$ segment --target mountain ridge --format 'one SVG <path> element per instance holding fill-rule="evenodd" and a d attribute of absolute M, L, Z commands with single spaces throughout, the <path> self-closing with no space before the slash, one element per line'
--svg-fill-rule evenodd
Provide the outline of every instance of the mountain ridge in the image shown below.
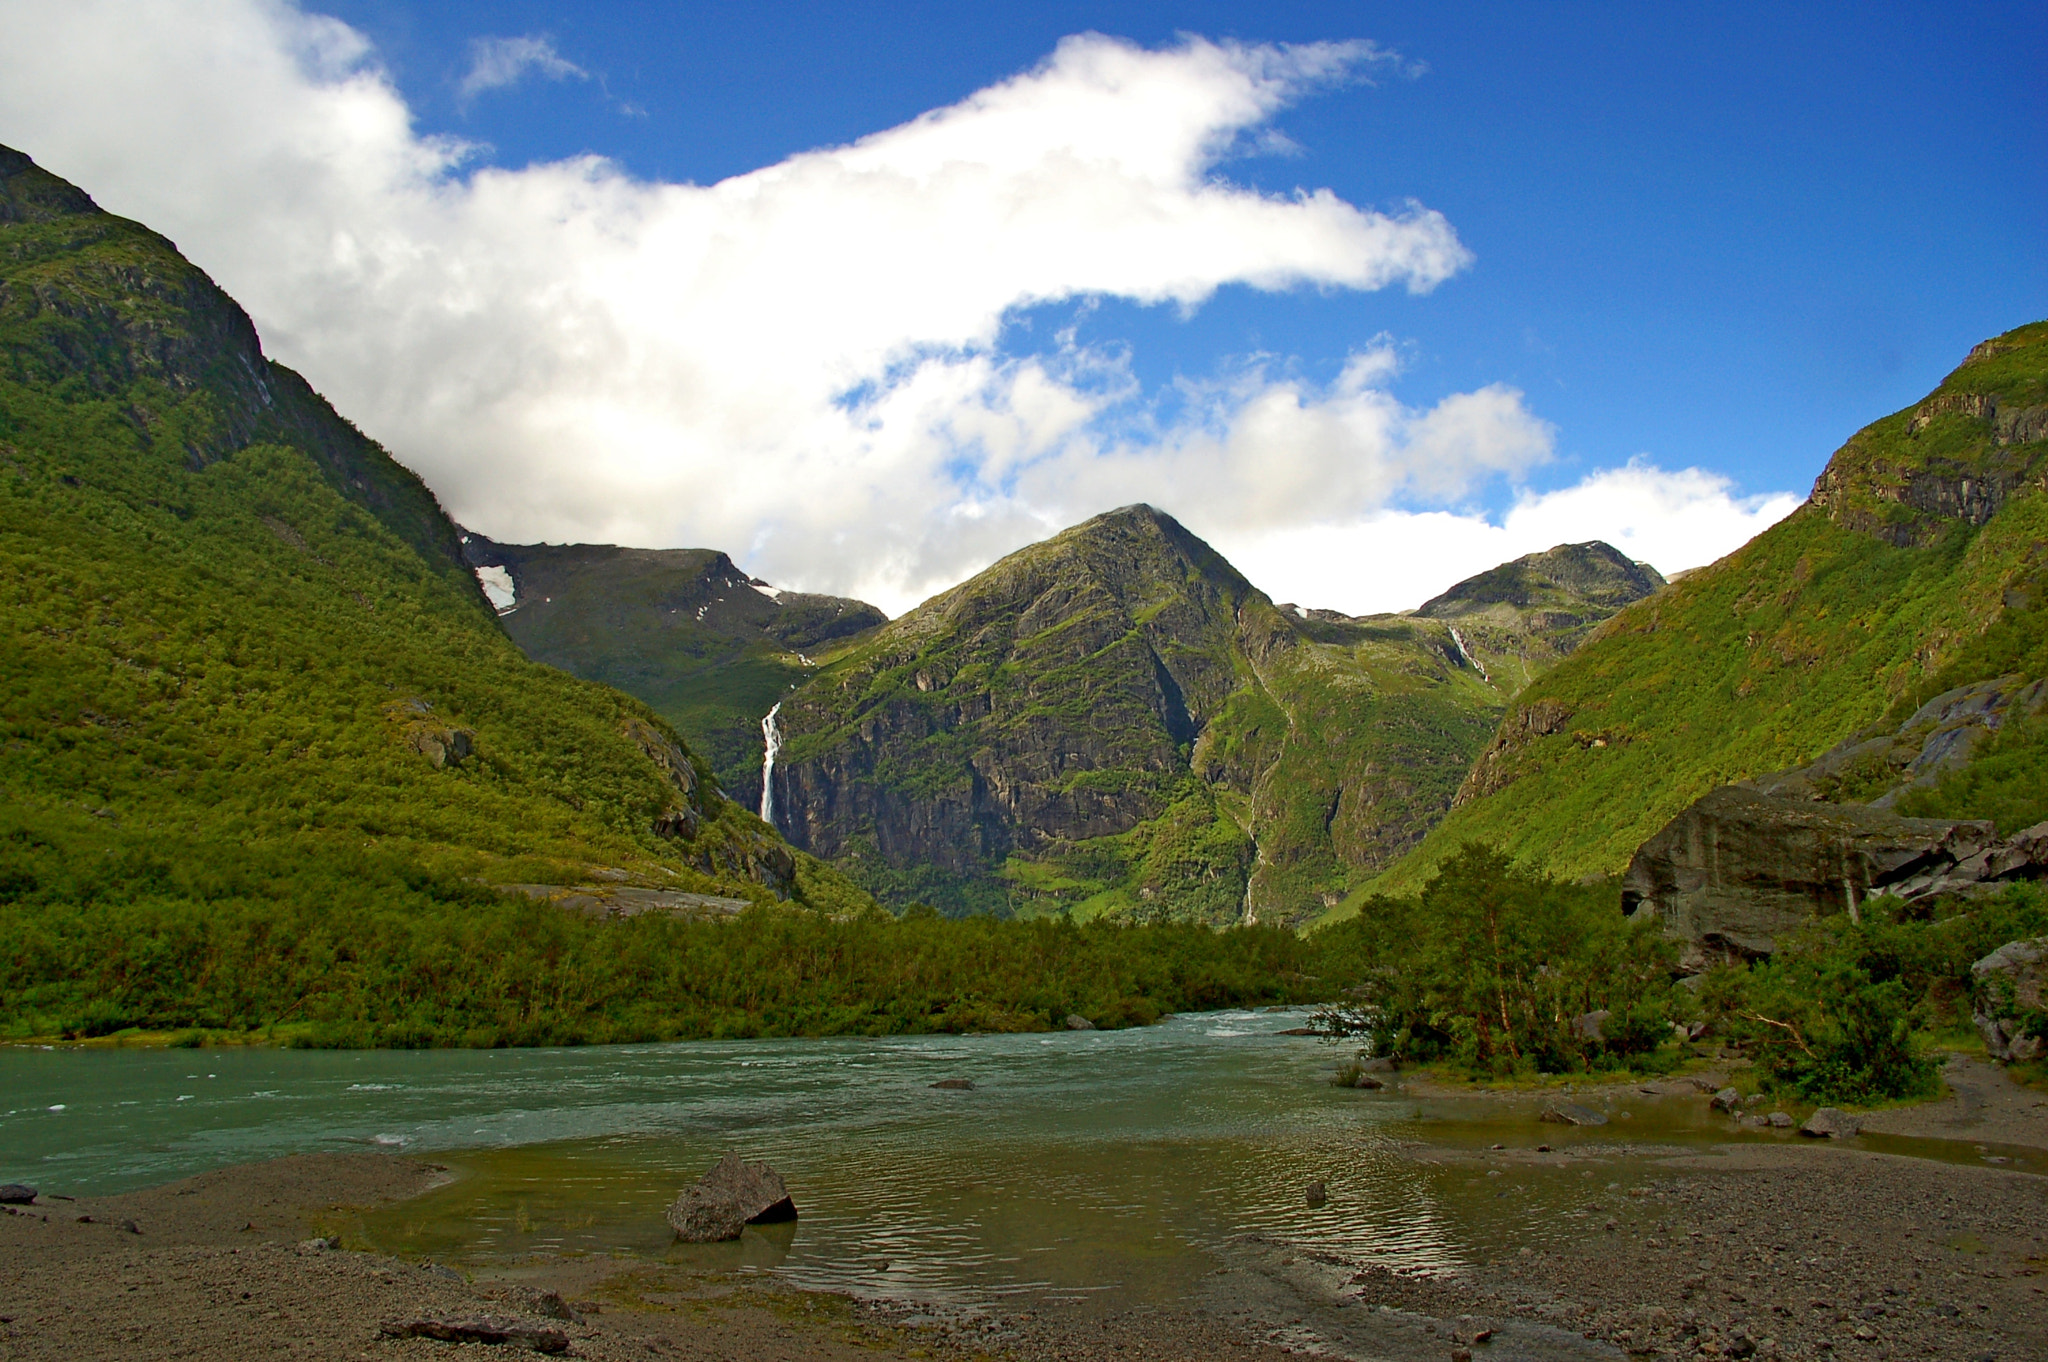
<path fill-rule="evenodd" d="M 1211 547 L 1163 512 L 1142 504 L 1105 513 L 1022 550 L 839 649 L 784 704 L 776 805 L 790 841 L 839 864 L 887 900 L 946 899 L 950 908 L 1188 917 L 1206 921 L 1307 918 L 1338 899 L 1358 872 L 1390 861 L 1440 815 L 1507 699 L 1610 610 L 1554 580 L 1592 552 L 1583 545 L 1527 557 L 1514 581 L 1556 610 L 1529 610 L 1471 592 L 1463 627 L 1416 614 L 1362 617 L 1278 607 Z M 1596 568 L 1652 591 L 1662 582 L 1601 544 Z"/>
<path fill-rule="evenodd" d="M 1806 503 L 1743 547 L 1600 624 L 1568 662 L 1554 668 L 1517 699 L 1461 789 L 1456 807 L 1418 849 L 1368 887 L 1395 893 L 1413 888 L 1466 838 L 1485 841 L 1571 877 L 1617 873 L 1641 843 L 1692 802 L 1715 787 L 1807 765 L 1841 743 L 1885 733 L 1941 691 L 2010 674 L 2025 680 L 2048 675 L 2040 643 L 2048 634 L 2038 603 L 2048 589 L 2048 322 L 2035 322 L 1982 342 L 1926 397 L 1855 432 L 1829 460 Z M 1962 813 L 1969 801 L 1923 791 L 1899 807 L 1924 815 Z"/>

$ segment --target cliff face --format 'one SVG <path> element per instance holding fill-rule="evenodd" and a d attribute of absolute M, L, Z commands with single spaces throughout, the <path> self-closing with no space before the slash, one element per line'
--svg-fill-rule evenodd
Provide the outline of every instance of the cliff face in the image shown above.
<path fill-rule="evenodd" d="M 852 599 L 777 590 L 746 575 L 723 552 L 701 549 L 651 550 L 599 545 L 522 545 L 498 543 L 471 531 L 461 541 L 468 562 L 511 590 L 514 598 L 499 622 L 527 656 L 585 679 L 605 683 L 643 700 L 674 725 L 712 765 L 722 790 L 751 809 L 760 806 L 763 715 L 815 670 L 811 653 L 886 622 L 877 608 Z"/>
<path fill-rule="evenodd" d="M 1509 696 L 1570 645 L 1572 635 L 1613 610 L 1532 569 L 1503 587 L 1472 587 L 1443 610 L 1460 622 L 1409 615 L 1361 618 L 1275 605 L 1207 545 L 1163 513 L 1140 505 L 1107 514 L 1022 551 L 849 646 L 782 706 L 779 824 L 794 843 L 838 863 L 888 900 L 926 899 L 950 910 L 1053 911 L 1213 921 L 1309 917 L 1336 901 L 1354 877 L 1394 860 L 1438 818 Z"/>

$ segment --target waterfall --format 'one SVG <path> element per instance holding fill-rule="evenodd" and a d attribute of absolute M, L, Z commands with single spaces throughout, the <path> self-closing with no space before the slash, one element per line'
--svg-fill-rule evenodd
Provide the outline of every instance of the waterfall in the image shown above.
<path fill-rule="evenodd" d="M 1483 680 L 1490 683 L 1490 679 L 1484 667 L 1469 650 L 1462 636 L 1456 628 L 1452 627 L 1449 631 L 1450 635 L 1464 660 L 1476 670 Z"/>
<path fill-rule="evenodd" d="M 775 764 L 780 745 L 780 738 L 777 720 L 780 704 L 779 700 L 763 719 L 761 726 L 764 739 L 764 758 L 762 770 L 762 792 L 759 811 L 760 817 L 772 826 L 776 823 L 773 781 Z"/>

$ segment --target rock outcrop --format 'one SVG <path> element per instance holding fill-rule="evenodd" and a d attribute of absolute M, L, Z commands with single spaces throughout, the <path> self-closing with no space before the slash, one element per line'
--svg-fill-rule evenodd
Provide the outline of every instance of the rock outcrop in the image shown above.
<path fill-rule="evenodd" d="M 1788 799 L 1737 785 L 1714 790 L 1681 813 L 1637 851 L 1624 877 L 1623 906 L 1627 914 L 1650 912 L 1663 921 L 1668 932 L 1691 945 L 1684 964 L 1698 970 L 1718 957 L 1749 958 L 1770 955 L 1776 938 L 1827 912 L 1854 911 L 1875 892 L 1927 870 L 1959 864 L 1993 844 L 1994 830 L 1990 822 L 1903 818 L 1882 810 Z"/>
<path fill-rule="evenodd" d="M 1972 965 L 1975 988 L 1972 1016 L 1992 1058 L 2007 1062 L 2039 1059 L 2048 1049 L 2048 1010 L 2044 1010 L 2044 985 L 2048 985 L 2048 937 L 2011 942 Z"/>
<path fill-rule="evenodd" d="M 681 1193 L 667 1211 L 666 1218 L 680 1239 L 689 1242 L 716 1242 L 738 1239 L 747 1225 L 784 1222 L 797 1219 L 797 1211 L 783 1179 L 766 1163 L 747 1163 L 735 1152 L 728 1152 L 704 1177 Z"/>
<path fill-rule="evenodd" d="M 1953 688 L 1927 701 L 1894 730 L 1855 735 L 1806 766 L 1745 782 L 1765 793 L 1789 798 L 1863 802 L 1880 809 L 1889 808 L 1908 792 L 1933 786 L 1943 775 L 1966 765 L 1979 745 L 2013 718 L 2037 716 L 2048 701 L 2048 682 L 2010 674 Z"/>

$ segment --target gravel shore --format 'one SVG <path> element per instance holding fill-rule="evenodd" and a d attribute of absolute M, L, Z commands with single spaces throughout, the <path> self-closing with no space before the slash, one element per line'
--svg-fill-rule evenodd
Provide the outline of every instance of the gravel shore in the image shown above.
<path fill-rule="evenodd" d="M 925 1308 L 795 1291 L 768 1274 L 709 1273 L 652 1261 L 589 1257 L 544 1261 L 472 1280 L 441 1266 L 334 1248 L 326 1238 L 358 1208 L 421 1194 L 448 1176 L 434 1164 L 382 1153 L 306 1156 L 221 1170 L 128 1196 L 72 1201 L 45 1197 L 0 1216 L 0 1359 L 464 1358 L 522 1354 L 532 1346 L 590 1358 L 779 1359 L 1014 1358 L 1024 1362 L 1086 1362 L 1146 1358 L 1267 1362 L 1302 1353 L 1403 1362 L 1692 1356 L 1854 1361 L 1910 1357 L 2008 1361 L 2048 1358 L 2048 1179 L 2012 1163 L 1908 1158 L 1834 1140 L 1728 1144 L 1709 1149 L 1590 1140 L 1539 1152 L 1546 1128 L 1530 1124 L 1528 1138 L 1494 1150 L 1418 1145 L 1408 1152 L 1499 1197 L 1530 1195 L 1559 1209 L 1547 1231 L 1452 1276 L 1407 1276 L 1251 1236 L 1224 1246 L 1181 1304 L 1124 1311 L 1044 1306 L 938 1317 Z M 2047 1098 L 1980 1063 L 1951 1065 L 1949 1099 L 1872 1118 L 1865 1128 L 1893 1135 L 2048 1150 Z M 391 1334 L 390 1328 L 484 1320 L 512 1338 L 500 1347 Z"/>

